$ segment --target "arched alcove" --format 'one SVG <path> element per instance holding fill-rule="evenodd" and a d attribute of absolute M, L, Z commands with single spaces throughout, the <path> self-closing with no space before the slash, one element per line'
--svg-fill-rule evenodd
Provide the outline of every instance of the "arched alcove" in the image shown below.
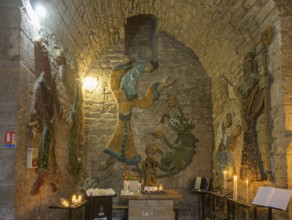
<path fill-rule="evenodd" d="M 113 45 L 98 58 L 94 65 L 87 74 L 95 76 L 99 79 L 99 83 L 103 88 L 95 93 L 85 93 L 85 143 L 88 152 L 86 169 L 90 176 L 98 180 L 101 187 L 105 187 L 110 184 L 116 191 L 122 187 L 121 175 L 127 169 L 131 170 L 135 166 L 128 166 L 116 160 L 114 164 L 107 164 L 108 156 L 103 153 L 117 126 L 119 114 L 116 101 L 109 88 L 109 78 L 114 66 L 118 65 L 122 60 L 124 53 L 124 45 L 128 44 L 129 55 L 136 60 L 135 65 L 153 60 L 153 55 L 151 51 L 155 51 L 159 68 L 152 73 L 144 73 L 139 79 L 137 86 L 138 99 L 143 99 L 148 88 L 157 82 L 161 82 L 167 78 L 172 78 L 176 79 L 175 83 L 161 92 L 159 97 L 152 106 L 145 109 L 133 107 L 131 112 L 131 127 L 136 148 L 143 161 L 146 157 L 145 150 L 148 145 L 155 144 L 164 152 L 174 151 L 163 140 L 154 138 L 151 134 L 159 129 L 165 134 L 165 138 L 173 146 L 177 145 L 183 148 L 188 148 L 188 140 L 183 138 L 169 123 L 168 119 L 164 117 L 165 123 L 161 123 L 164 114 L 174 119 L 183 114 L 184 122 L 193 124 L 193 129 L 186 131 L 198 140 L 195 144 L 195 153 L 190 162 L 174 175 L 170 175 L 164 171 L 158 169 L 158 182 L 163 184 L 167 188 L 174 188 L 183 194 L 186 199 L 181 202 L 188 206 L 192 207 L 190 213 L 185 214 L 190 217 L 197 214 L 196 209 L 198 202 L 188 192 L 189 180 L 195 176 L 201 175 L 207 177 L 211 177 L 212 120 L 211 107 L 211 83 L 210 78 L 199 61 L 195 53 L 173 37 L 163 32 L 155 33 L 155 43 L 153 43 L 154 34 L 152 32 L 154 26 L 151 19 L 150 25 L 146 22 L 137 22 L 133 21 L 135 29 L 129 28 L 131 32 L 131 43 L 127 43 L 123 40 Z M 169 107 L 167 100 L 170 95 L 175 95 L 180 111 L 175 107 Z M 144 53 L 144 47 L 151 48 L 149 53 Z M 160 162 L 161 157 L 157 152 L 155 159 Z M 130 19 L 140 19 L 139 15 Z M 141 168 L 141 162 L 137 166 Z M 186 144 L 184 147 L 179 145 Z"/>

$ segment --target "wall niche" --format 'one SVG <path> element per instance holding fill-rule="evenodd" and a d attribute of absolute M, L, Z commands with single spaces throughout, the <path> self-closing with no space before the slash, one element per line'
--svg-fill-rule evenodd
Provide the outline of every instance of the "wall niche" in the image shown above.
<path fill-rule="evenodd" d="M 145 109 L 133 108 L 130 121 L 134 143 L 142 162 L 146 158 L 145 150 L 148 145 L 155 145 L 163 151 L 170 151 L 169 147 L 161 140 L 150 135 L 159 128 L 167 137 L 170 143 L 175 143 L 178 136 L 177 131 L 170 126 L 167 118 L 161 123 L 163 116 L 176 117 L 182 112 L 187 122 L 193 125 L 189 132 L 196 139 L 195 152 L 188 164 L 178 172 L 172 175 L 157 168 L 157 182 L 161 183 L 165 188 L 173 188 L 184 195 L 184 199 L 180 202 L 190 207 L 189 211 L 179 214 L 187 216 L 196 216 L 198 204 L 197 197 L 189 192 L 190 180 L 197 176 L 211 177 L 211 152 L 213 144 L 211 90 L 211 80 L 194 52 L 174 38 L 166 33 L 157 30 L 158 25 L 155 17 L 151 15 L 142 15 L 128 18 L 125 27 L 125 38 L 109 48 L 97 59 L 94 65 L 86 74 L 97 78 L 99 87 L 94 91 L 84 91 L 84 138 L 87 154 L 87 161 L 85 165 L 87 176 L 95 180 L 98 186 L 102 188 L 112 188 L 119 194 L 123 184 L 123 172 L 137 167 L 133 165 L 127 165 L 121 161 L 115 160 L 109 163 L 109 155 L 103 153 L 112 136 L 118 123 L 119 113 L 116 102 L 109 86 L 109 79 L 113 68 L 122 62 L 125 54 L 134 60 L 134 65 L 146 62 L 157 61 L 158 67 L 154 72 L 142 74 L 137 83 L 137 94 L 139 99 L 143 98 L 149 86 L 157 82 L 161 82 L 167 78 L 176 79 L 175 83 L 161 91 L 159 98 L 155 101 L 151 107 Z M 180 106 L 181 112 L 176 108 L 171 108 L 167 102 L 172 95 L 176 97 L 177 104 Z M 160 162 L 161 156 L 156 153 L 155 159 Z M 119 201 L 119 195 L 113 199 Z M 137 166 L 142 166 L 139 162 Z"/>

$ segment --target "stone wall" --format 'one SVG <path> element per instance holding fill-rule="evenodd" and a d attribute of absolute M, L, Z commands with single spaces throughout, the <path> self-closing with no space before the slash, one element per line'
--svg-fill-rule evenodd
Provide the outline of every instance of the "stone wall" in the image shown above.
<path fill-rule="evenodd" d="M 291 101 L 290 97 L 291 59 L 291 5 L 289 0 L 214 1 L 177 1 L 173 0 L 149 1 L 88 1 L 77 0 L 71 1 L 56 0 L 47 2 L 49 16 L 41 21 L 44 29 L 50 38 L 60 42 L 70 63 L 76 63 L 81 76 L 89 69 L 102 78 L 103 84 L 98 94 L 84 94 L 87 102 L 85 124 L 89 130 L 97 129 L 99 136 L 86 134 L 86 141 L 89 150 L 95 151 L 88 154 L 85 167 L 91 176 L 99 178 L 99 183 L 105 186 L 122 171 L 116 163 L 112 169 L 116 172 L 108 172 L 104 175 L 97 164 L 103 163 L 102 147 L 106 144 L 114 129 L 116 122 L 117 110 L 107 86 L 107 79 L 109 71 L 120 58 L 107 55 L 110 54 L 122 55 L 123 43 L 119 41 L 124 35 L 124 23 L 127 17 L 140 14 L 152 14 L 159 19 L 158 30 L 175 38 L 177 42 L 181 42 L 198 56 L 201 68 L 212 78 L 212 108 L 210 104 L 206 109 L 211 109 L 213 121 L 214 140 L 217 141 L 217 132 L 224 113 L 238 111 L 233 101 L 229 100 L 226 82 L 222 76 L 226 76 L 236 84 L 240 82 L 242 74 L 241 68 L 244 55 L 251 49 L 259 46 L 259 35 L 266 26 L 273 26 L 275 33 L 270 49 L 269 72 L 273 79 L 271 86 L 271 107 L 275 182 L 256 182 L 251 187 L 251 194 L 254 194 L 260 185 L 265 184 L 281 187 L 291 186 L 291 172 L 283 167 L 287 167 L 291 160 L 287 159 L 287 147 L 291 140 Z M 44 187 L 45 197 L 31 198 L 28 194 L 36 174 L 25 169 L 25 153 L 27 145 L 25 126 L 28 117 L 32 94 L 33 83 L 36 77 L 34 73 L 33 40 L 40 30 L 33 26 L 28 1 L 12 0 L 7 0 L 0 3 L 1 15 L 0 67 L 1 79 L 1 131 L 0 140 L 3 144 L 4 131 L 17 131 L 17 148 L 8 150 L 1 148 L 1 164 L 8 169 L 1 169 L 0 191 L 10 195 L 9 203 L 0 203 L 1 216 L 15 217 L 14 204 L 17 204 L 17 215 L 32 218 L 42 215 L 50 216 L 51 212 L 45 208 L 55 197 Z M 212 170 L 206 167 L 208 171 L 197 169 L 186 170 L 184 178 L 178 178 L 183 187 L 188 178 L 195 175 L 208 175 Z M 145 122 L 135 120 L 146 117 L 152 119 L 151 111 L 147 109 L 148 114 L 137 111 L 133 127 L 137 129 Z M 64 138 L 59 136 L 61 145 L 59 155 L 59 161 L 66 161 L 66 147 Z M 205 140 L 211 135 L 202 128 L 201 135 L 197 128 L 193 131 L 196 138 Z M 183 73 L 188 83 L 189 72 L 196 72 L 194 68 L 187 65 L 187 69 L 177 69 Z M 211 152 L 205 152 L 203 159 L 197 158 L 203 147 L 199 141 L 197 154 L 193 161 L 205 160 Z M 144 134 L 135 140 L 139 146 L 150 140 L 143 130 Z M 190 101 L 184 96 L 177 99 L 182 102 L 182 106 L 188 106 Z M 163 109 L 164 102 L 159 100 L 153 108 L 158 105 L 158 112 Z M 176 51 L 167 51 L 169 58 L 165 65 L 173 58 Z M 167 179 L 171 186 L 176 187 L 176 181 Z M 165 68 L 163 74 L 167 75 L 172 69 Z M 187 112 L 192 116 L 194 110 L 187 107 Z M 119 181 L 115 181 L 114 188 L 120 188 Z M 68 179 L 60 189 L 66 189 Z M 287 217 L 286 213 L 280 212 L 280 217 Z M 185 93 L 184 89 L 177 89 L 178 93 Z M 66 163 L 61 163 L 61 168 L 65 170 Z M 177 59 L 173 59 L 172 65 L 177 64 Z M 144 89 L 148 81 L 139 88 Z M 191 100 L 194 104 L 201 100 Z M 16 170 L 12 166 L 15 160 Z M 98 62 L 91 68 L 98 57 Z M 191 85 L 187 89 L 194 89 Z M 16 181 L 19 188 L 15 188 Z M 16 174 L 16 179 L 11 178 Z M 114 63 L 108 61 L 113 59 Z"/>
<path fill-rule="evenodd" d="M 2 219 L 66 219 L 68 215 L 67 211 L 49 209 L 49 206 L 57 203 L 60 197 L 70 198 L 71 194 L 76 192 L 78 178 L 69 175 L 67 168 L 68 162 L 68 144 L 70 128 L 69 124 L 59 118 L 55 112 L 54 126 L 56 149 L 56 159 L 60 170 L 62 174 L 61 181 L 57 183 L 58 192 L 53 193 L 48 179 L 45 179 L 45 183 L 40 189 L 39 193 L 35 195 L 30 195 L 34 183 L 38 176 L 38 169 L 27 169 L 26 164 L 26 152 L 28 147 L 40 149 L 41 132 L 32 140 L 28 134 L 27 125 L 30 118 L 35 89 L 35 83 L 38 76 L 36 68 L 34 42 L 37 36 L 41 35 L 48 40 L 48 47 L 52 70 L 52 74 L 58 74 L 58 68 L 54 62 L 54 51 L 57 45 L 60 49 L 62 46 L 54 40 L 53 34 L 47 29 L 40 28 L 35 22 L 32 10 L 27 1 L 23 1 L 25 9 L 17 6 L 12 16 L 19 17 L 17 28 L 17 35 L 14 42 L 11 43 L 10 50 L 14 49 L 14 43 L 18 46 L 18 50 L 16 54 L 12 54 L 12 59 L 0 66 L 3 68 L 3 74 L 10 74 L 2 78 L 1 83 L 5 83 L 0 87 L 4 89 L 3 94 L 5 94 L 3 102 L 11 108 L 11 103 L 14 103 L 15 112 L 9 109 L 9 113 L 14 115 L 15 119 L 15 127 L 9 129 L 5 127 L 10 124 L 5 122 L 4 130 L 16 130 L 17 140 L 17 145 L 16 150 L 6 150 L 7 153 L 13 153 L 13 158 L 5 157 L 10 161 L 4 166 L 12 166 L 14 174 L 9 174 L 12 180 L 7 181 L 4 188 L 5 192 L 10 194 L 11 198 L 2 201 L 10 201 L 3 207 L 8 207 L 10 202 L 12 203 L 10 209 L 13 211 L 10 217 L 5 217 Z M 72 60 L 68 59 L 67 74 L 74 76 L 75 72 L 72 68 Z M 11 181 L 13 184 L 13 190 L 7 189 Z M 11 120 L 11 116 L 5 114 L 5 119 Z M 7 85 L 12 91 L 6 90 Z M 10 65 L 13 69 L 7 69 Z M 73 83 L 76 81 L 73 76 Z M 15 97 L 14 102 L 11 96 Z M 9 214 L 11 211 L 5 211 Z M 11 37 L 12 41 L 15 37 Z M 4 177 L 8 174 L 0 176 Z"/>
<path fill-rule="evenodd" d="M 281 33 L 282 35 L 281 54 L 281 68 L 283 75 L 283 79 L 284 83 L 283 88 L 284 92 L 284 104 L 285 132 L 285 136 L 278 141 L 279 145 L 284 146 L 287 144 L 286 150 L 285 147 L 281 148 L 281 156 L 285 155 L 285 149 L 287 152 L 287 178 L 288 188 L 291 189 L 292 187 L 292 171 L 291 167 L 292 157 L 291 134 L 291 128 L 292 124 L 291 119 L 291 91 L 292 93 L 291 86 L 291 78 L 292 66 L 291 62 L 292 56 L 292 47 L 291 43 L 292 35 L 291 31 L 292 25 L 292 7 L 290 3 L 290 8 L 282 11 L 280 18 L 281 18 L 282 29 Z M 290 200 L 289 209 L 289 216 L 291 219 L 292 213 L 292 204 Z"/>
<path fill-rule="evenodd" d="M 19 30 L 20 22 L 19 1 L 11 1 L 6 3 L 2 2 L 0 4 L 1 15 L 0 16 L 1 21 L 0 24 L 0 74 L 1 79 L 0 84 L 0 90 L 1 94 L 0 99 L 0 144 L 1 142 L 0 151 L 0 164 L 1 168 L 0 175 L 0 219 L 15 219 L 15 208 L 16 182 L 15 178 L 16 173 L 15 166 L 18 148 L 21 144 L 21 141 L 16 141 L 16 148 L 4 148 L 5 132 L 16 132 L 16 136 L 18 136 L 17 123 L 18 122 L 17 115 L 18 97 L 19 91 L 18 86 L 20 66 L 19 59 L 20 44 L 19 39 L 20 32 Z"/>

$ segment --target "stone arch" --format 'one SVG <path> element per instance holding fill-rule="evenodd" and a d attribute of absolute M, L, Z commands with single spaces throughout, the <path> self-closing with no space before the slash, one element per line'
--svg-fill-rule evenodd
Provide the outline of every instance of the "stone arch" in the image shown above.
<path fill-rule="evenodd" d="M 196 56 L 194 52 L 171 36 L 162 32 L 158 32 L 159 46 L 158 57 L 159 67 L 156 73 L 150 74 L 142 75 L 138 84 L 138 96 L 143 95 L 149 86 L 153 83 L 158 82 L 167 76 L 178 78 L 177 81 L 173 87 L 163 91 L 159 98 L 151 108 L 143 110 L 136 108 L 132 110 L 131 121 L 132 130 L 136 147 L 144 160 L 145 156 L 144 149 L 147 144 L 156 143 L 165 151 L 169 151 L 169 148 L 162 142 L 152 137 L 148 132 L 159 127 L 163 130 L 171 142 L 175 141 L 176 133 L 169 127 L 167 119 L 163 125 L 159 123 L 163 113 L 171 114 L 178 114 L 175 109 L 168 108 L 166 101 L 168 95 L 173 94 L 177 96 L 177 99 L 187 119 L 193 119 L 192 123 L 196 126 L 191 132 L 199 141 L 196 148 L 197 154 L 194 155 L 191 163 L 184 169 L 174 177 L 169 176 L 161 179 L 163 185 L 172 188 L 179 189 L 184 192 L 187 192 L 188 180 L 196 175 L 210 176 L 211 168 L 211 164 L 210 149 L 212 145 L 212 125 L 211 102 L 211 80 Z M 88 128 L 85 134 L 86 146 L 89 148 L 88 161 L 96 166 L 92 170 L 93 175 L 104 176 L 103 181 L 105 184 L 111 182 L 113 188 L 118 188 L 122 181 L 109 179 L 107 173 L 111 173 L 110 178 L 119 178 L 119 161 L 105 170 L 99 169 L 105 160 L 104 148 L 109 140 L 116 126 L 115 122 L 118 114 L 115 103 L 107 86 L 108 78 L 112 68 L 119 62 L 119 57 L 122 57 L 125 42 L 122 39 L 118 44 L 114 45 L 96 60 L 94 67 L 88 72 L 91 74 L 98 74 L 100 79 L 104 82 L 104 93 L 91 96 L 85 93 L 85 114 L 90 115 L 95 114 L 99 116 L 88 118 L 84 126 Z M 185 193 L 187 198 L 185 203 L 189 204 L 194 203 L 188 194 L 189 193 Z M 159 155 L 156 155 L 158 160 L 160 159 Z M 96 106 L 93 110 L 91 106 Z M 99 134 L 104 134 L 100 138 Z M 196 213 L 194 209 L 190 211 Z"/>
<path fill-rule="evenodd" d="M 276 23 L 278 14 L 281 8 L 282 4 L 273 0 L 249 2 L 244 3 L 240 2 L 218 1 L 215 3 L 207 3 L 203 1 L 188 2 L 170 1 L 166 0 L 158 1 L 151 0 L 146 2 L 142 1 L 133 2 L 129 0 L 127 1 L 116 1 L 109 3 L 103 1 L 97 2 L 91 1 L 85 2 L 79 1 L 75 1 L 71 3 L 65 2 L 52 1 L 46 2 L 48 11 L 55 16 L 50 16 L 50 20 L 44 23 L 56 34 L 56 38 L 64 43 L 64 47 L 71 51 L 76 60 L 78 68 L 81 73 L 85 73 L 90 68 L 94 61 L 102 52 L 120 39 L 124 38 L 123 33 L 123 29 L 127 18 L 144 14 L 153 15 L 159 19 L 159 30 L 167 33 L 176 38 L 195 51 L 209 74 L 213 74 L 219 67 L 224 67 L 225 63 L 230 61 L 224 58 L 228 54 L 235 59 L 248 47 L 252 45 L 251 41 L 258 36 L 260 32 L 268 22 Z M 225 62 L 219 62 L 217 57 L 222 57 Z M 267 20 L 270 15 L 274 20 Z M 212 52 L 206 53 L 205 48 Z M 52 24 L 61 24 L 56 27 Z"/>

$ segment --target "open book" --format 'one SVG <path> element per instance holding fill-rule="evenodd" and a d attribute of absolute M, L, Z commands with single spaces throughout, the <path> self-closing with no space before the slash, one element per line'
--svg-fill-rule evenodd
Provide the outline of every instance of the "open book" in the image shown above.
<path fill-rule="evenodd" d="M 201 177 L 197 176 L 199 177 L 195 177 L 192 184 L 193 184 L 193 190 L 197 190 L 201 191 L 199 190 L 208 191 L 210 189 L 212 182 L 212 178 L 208 179 L 210 178 Z"/>
<path fill-rule="evenodd" d="M 292 190 L 286 189 L 282 189 L 271 187 L 260 187 L 252 203 L 252 204 L 262 206 L 275 208 L 279 209 L 286 210 L 290 200 L 292 192 Z"/>
<path fill-rule="evenodd" d="M 201 189 L 202 177 L 196 177 L 195 180 L 194 189 L 197 190 Z"/>

